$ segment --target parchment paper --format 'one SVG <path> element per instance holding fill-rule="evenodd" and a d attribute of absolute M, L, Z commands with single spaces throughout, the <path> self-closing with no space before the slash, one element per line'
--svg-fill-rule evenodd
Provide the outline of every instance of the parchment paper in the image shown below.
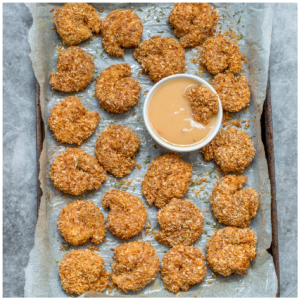
<path fill-rule="evenodd" d="M 241 51 L 246 57 L 249 63 L 245 65 L 245 72 L 250 84 L 251 96 L 251 104 L 248 111 L 244 110 L 236 115 L 235 119 L 251 119 L 251 125 L 246 131 L 255 143 L 256 156 L 250 167 L 244 173 L 249 179 L 247 185 L 256 189 L 259 193 L 260 206 L 257 215 L 252 221 L 250 225 L 258 237 L 257 257 L 251 265 L 247 275 L 215 276 L 209 268 L 204 282 L 191 287 L 190 291 L 181 294 L 180 297 L 204 296 L 229 297 L 274 297 L 277 289 L 277 280 L 272 258 L 266 250 L 270 247 L 271 237 L 270 185 L 263 145 L 261 139 L 260 119 L 266 92 L 273 13 L 273 6 L 269 4 L 223 4 L 213 4 L 224 17 L 222 30 L 226 31 L 229 27 L 237 31 Z M 70 146 L 59 143 L 52 136 L 47 126 L 45 132 L 46 136 L 40 160 L 41 170 L 39 177 L 43 191 L 35 237 L 35 242 L 26 271 L 25 297 L 68 297 L 61 287 L 58 271 L 59 262 L 67 252 L 60 249 L 66 245 L 57 228 L 58 214 L 63 207 L 78 197 L 65 194 L 56 189 L 50 181 L 48 173 L 55 156 Z M 75 93 L 89 110 L 97 110 L 100 114 L 101 120 L 95 132 L 81 148 L 93 155 L 96 138 L 111 122 L 129 126 L 141 137 L 142 145 L 135 161 L 143 167 L 139 171 L 136 167 L 126 178 L 132 179 L 133 185 L 127 191 L 141 198 L 148 209 L 148 217 L 154 229 L 159 227 L 156 221 L 156 207 L 150 208 L 141 194 L 141 181 L 149 165 L 145 163 L 148 157 L 153 158 L 168 151 L 158 146 L 154 147 L 154 142 L 147 132 L 143 122 L 142 111 L 145 91 L 149 91 L 153 84 L 145 75 L 137 76 L 141 65 L 132 57 L 133 49 L 126 49 L 124 60 L 108 56 L 102 48 L 101 37 L 97 37 L 93 41 L 89 40 L 80 44 L 81 47 L 95 57 L 96 72 L 95 79 L 103 69 L 113 64 L 125 62 L 130 64 L 132 71 L 132 77 L 140 82 L 142 89 L 139 105 L 124 113 L 111 115 L 101 108 L 95 95 L 94 81 L 82 92 Z M 62 99 L 71 94 L 51 90 L 49 83 L 49 73 L 55 70 L 58 52 L 56 46 L 63 46 L 60 38 L 52 28 L 53 14 L 49 12 L 52 7 L 57 8 L 63 4 L 40 4 L 27 4 L 33 16 L 33 24 L 29 34 L 29 41 L 31 48 L 30 56 L 35 74 L 41 88 L 40 100 L 44 122 L 47 123 L 50 109 Z M 193 180 L 205 177 L 209 180 L 205 189 L 195 196 L 195 191 L 199 190 L 201 186 L 191 184 L 188 196 L 204 213 L 205 220 L 204 231 L 201 237 L 194 245 L 206 252 L 205 246 L 208 239 L 220 225 L 212 216 L 209 203 L 209 196 L 217 175 L 214 162 L 205 162 L 200 152 L 182 154 L 183 159 L 193 164 Z M 154 35 L 175 36 L 169 26 L 167 19 L 173 3 L 96 4 L 97 9 L 102 8 L 105 12 L 99 13 L 102 20 L 109 12 L 119 8 L 133 9 L 144 21 L 143 41 Z M 126 294 L 130 296 L 166 297 L 175 295 L 164 288 L 159 274 L 155 281 L 139 292 Z M 101 188 L 95 192 L 87 192 L 82 195 L 82 199 L 89 199 L 99 206 L 104 215 L 109 213 L 101 207 L 101 199 L 106 192 L 121 181 L 110 175 Z M 107 242 L 100 244 L 100 254 L 106 262 L 106 268 L 111 272 L 112 254 L 111 249 L 124 242 L 108 232 L 106 237 Z M 160 260 L 169 248 L 158 243 L 150 234 L 146 236 L 144 232 L 128 241 L 141 240 L 150 241 L 155 248 Z M 189 48 L 186 52 L 187 74 L 199 74 L 198 64 L 193 64 L 189 61 L 198 50 Z M 120 296 L 121 292 L 87 293 L 85 296 Z M 87 248 L 89 243 L 75 247 L 71 246 L 67 251 L 80 248 Z M 207 73 L 201 77 L 208 80 L 211 76 Z M 140 121 L 136 120 L 139 115 Z"/>

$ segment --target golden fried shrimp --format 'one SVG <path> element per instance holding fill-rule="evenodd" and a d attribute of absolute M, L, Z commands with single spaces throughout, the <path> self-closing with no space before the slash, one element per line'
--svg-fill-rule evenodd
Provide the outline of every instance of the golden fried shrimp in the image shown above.
<path fill-rule="evenodd" d="M 256 251 L 257 239 L 253 230 L 249 228 L 242 229 L 234 227 L 226 227 L 215 232 L 215 233 L 209 240 L 206 245 L 207 253 L 206 258 L 209 266 L 213 271 L 223 275 L 224 276 L 228 276 L 233 273 L 240 274 L 246 274 L 250 264 L 256 257 Z"/>
<path fill-rule="evenodd" d="M 54 22 L 56 29 L 58 33 L 62 39 L 64 44 L 71 45 L 75 45 L 91 37 L 92 37 L 93 33 L 99 33 L 101 29 L 102 22 L 95 9 L 91 5 L 84 3 L 66 3 L 62 8 L 57 10 L 54 15 Z"/>
<path fill-rule="evenodd" d="M 149 242 L 139 241 L 133 241 L 135 242 L 125 243 L 118 246 L 114 251 L 114 261 L 112 265 L 112 280 L 114 284 L 118 286 L 118 289 L 127 293 L 129 291 L 139 291 L 147 285 L 154 281 L 159 271 L 159 259 L 154 249 Z"/>
<path fill-rule="evenodd" d="M 74 294 L 81 295 L 88 291 L 92 291 L 101 292 L 105 290 L 109 282 L 110 274 L 104 267 L 104 262 L 103 258 L 99 255 L 90 250 L 86 249 L 81 249 L 79 250 L 72 250 L 61 260 L 59 268 L 59 273 L 61 281 L 62 286 L 65 291 L 70 294 Z"/>
<path fill-rule="evenodd" d="M 201 151 L 204 155 L 205 160 L 209 160 L 214 159 L 217 164 L 224 173 L 239 171 L 241 171 L 250 166 L 250 162 L 251 163 L 255 156 L 255 148 L 250 136 L 246 132 L 230 127 L 227 129 L 222 129 L 210 143 L 204 147 L 203 147 Z"/>
<path fill-rule="evenodd" d="M 174 293 L 178 292 L 179 290 L 186 291 L 190 290 L 190 286 L 202 282 L 206 274 L 206 270 L 205 261 L 203 253 L 199 248 L 191 246 L 179 245 L 174 247 L 165 254 L 162 260 L 161 267 L 161 277 L 164 283 L 165 288 L 170 291 Z"/>
<path fill-rule="evenodd" d="M 131 73 L 131 69 L 129 64 L 117 64 L 109 67 L 101 72 L 100 76 L 97 80 L 96 85 L 96 94 L 98 99 L 100 103 L 107 111 L 117 113 L 121 113 L 133 107 L 138 100 L 140 95 L 141 89 L 140 85 L 137 81 L 130 77 Z"/>
<path fill-rule="evenodd" d="M 73 245 L 77 245 L 82 244 L 90 239 L 93 243 L 98 244 L 103 241 L 106 234 L 105 224 L 105 220 L 103 215 L 99 208 L 95 204 L 89 200 L 85 200 L 79 201 L 79 200 L 70 203 L 62 209 L 59 215 L 58 228 L 61 234 L 67 242 Z"/>
<path fill-rule="evenodd" d="M 57 70 L 55 74 L 51 72 L 49 78 L 50 76 L 50 84 L 52 88 L 63 92 L 77 92 L 84 89 L 92 80 L 94 75 L 95 67 L 94 62 L 90 54 L 86 52 L 81 48 L 76 46 L 72 46 L 65 50 L 60 50 L 58 57 L 57 64 Z"/>
<path fill-rule="evenodd" d="M 186 98 L 188 99 L 191 105 L 192 110 L 192 114 L 196 121 L 204 124 L 208 124 L 213 116 L 217 113 L 219 108 L 218 95 L 213 92 L 208 88 L 202 85 L 197 85 L 195 86 L 189 87 L 185 93 Z"/>
<path fill-rule="evenodd" d="M 155 157 L 157 158 L 153 159 L 142 181 L 142 194 L 147 200 L 150 206 L 154 203 L 155 207 L 161 208 L 171 201 L 172 198 L 180 198 L 184 197 L 189 187 L 192 174 L 192 165 L 182 160 L 179 155 L 170 153 Z"/>
<path fill-rule="evenodd" d="M 81 101 L 76 97 L 67 97 L 56 105 L 52 108 L 49 116 L 48 123 L 49 127 L 53 133 L 54 137 L 59 141 L 63 143 L 74 144 L 81 145 L 93 132 L 96 128 L 100 120 L 98 112 L 94 111 L 90 111 L 82 105 Z"/>
<path fill-rule="evenodd" d="M 128 239 L 138 234 L 142 231 L 146 224 L 147 218 L 147 211 L 143 203 L 139 198 L 134 196 L 129 193 L 117 190 L 111 190 L 105 194 L 102 200 L 102 206 L 108 210 L 109 207 L 110 211 L 107 217 L 108 227 L 112 234 L 122 239 Z"/>
<path fill-rule="evenodd" d="M 248 226 L 250 224 L 251 220 L 255 216 L 259 205 L 258 196 L 256 192 L 253 188 L 249 188 L 241 189 L 248 179 L 247 177 L 243 176 L 228 175 L 219 180 L 214 188 L 210 197 L 210 202 L 214 216 L 218 219 L 219 223 L 231 226 L 244 227 Z"/>
<path fill-rule="evenodd" d="M 138 47 L 140 42 L 142 38 L 143 30 L 143 25 L 141 19 L 131 10 L 119 9 L 121 10 L 116 10 L 108 14 L 106 18 L 103 20 L 102 29 L 103 36 L 102 39 L 102 44 L 105 51 L 110 55 L 119 57 L 124 55 L 124 48 L 131 48 Z"/>
<path fill-rule="evenodd" d="M 141 63 L 141 67 L 145 73 L 149 75 L 152 81 L 157 82 L 162 79 L 171 75 L 180 74 L 185 72 L 185 53 L 182 47 L 175 39 L 166 37 L 155 36 L 147 40 L 142 42 L 139 47 L 135 50 L 133 54 L 135 59 L 140 63 Z"/>
<path fill-rule="evenodd" d="M 83 193 L 88 190 L 98 189 L 107 178 L 106 172 L 103 167 L 99 165 L 95 157 L 91 156 L 79 148 L 69 148 L 57 156 L 56 156 L 50 170 L 49 176 L 55 187 L 64 192 L 68 194 L 79 195 Z"/>
<path fill-rule="evenodd" d="M 154 203 L 155 207 L 162 208 L 174 198 L 180 198 L 184 197 L 190 185 L 190 181 L 192 177 L 192 165 L 182 160 L 178 154 L 168 153 L 153 159 L 143 179 L 142 186 L 142 191 L 143 195 L 147 200 L 150 206 Z"/>
<path fill-rule="evenodd" d="M 234 77 L 233 73 L 216 74 L 213 80 L 213 86 L 218 94 L 224 110 L 230 112 L 237 112 L 244 108 L 249 106 L 250 100 L 250 91 L 248 86 L 248 82 L 245 76 L 243 75 L 236 77 Z"/>
<path fill-rule="evenodd" d="M 174 27 L 174 34 L 179 38 L 180 38 L 179 42 L 184 48 L 189 47 L 195 47 L 201 45 L 207 37 L 213 35 L 213 31 L 216 24 L 217 18 L 216 13 L 212 9 L 210 5 L 206 3 L 176 3 L 173 8 L 168 18 L 170 22 L 171 27 Z"/>
<path fill-rule="evenodd" d="M 160 226 L 162 231 L 156 232 L 155 237 L 160 243 L 165 244 L 171 247 L 179 245 L 192 245 L 201 235 L 203 230 L 204 220 L 203 214 L 201 212 L 190 200 L 182 200 L 174 198 L 168 204 L 158 211 L 157 216 L 157 221 Z"/>
<path fill-rule="evenodd" d="M 214 74 L 220 73 L 226 70 L 230 71 L 234 74 L 242 71 L 242 60 L 243 58 L 241 53 L 237 42 L 225 37 L 221 36 L 214 37 L 210 37 L 204 42 L 201 54 L 201 58 L 202 62 L 210 73 L 216 75 Z"/>
<path fill-rule="evenodd" d="M 129 127 L 121 125 L 110 125 L 98 136 L 96 144 L 95 155 L 99 162 L 107 171 L 111 173 L 117 177 L 122 177 L 130 173 L 134 167 L 136 163 L 134 159 L 141 145 L 141 141 L 137 134 L 132 131 Z"/>

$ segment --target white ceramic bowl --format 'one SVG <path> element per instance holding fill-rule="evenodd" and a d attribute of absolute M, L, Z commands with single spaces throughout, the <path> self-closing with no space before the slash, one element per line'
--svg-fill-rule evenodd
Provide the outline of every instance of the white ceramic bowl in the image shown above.
<path fill-rule="evenodd" d="M 149 104 L 154 93 L 159 87 L 166 83 L 175 79 L 191 79 L 196 81 L 200 83 L 208 88 L 216 94 L 217 94 L 211 85 L 204 80 L 196 76 L 187 74 L 180 74 L 176 75 L 172 75 L 160 81 L 153 86 L 147 95 L 145 101 L 143 109 L 143 114 L 145 126 L 152 137 L 158 144 L 169 150 L 177 152 L 191 152 L 200 149 L 209 143 L 215 136 L 219 130 L 221 126 L 223 113 L 221 103 L 219 97 L 218 98 L 219 103 L 219 107 L 216 125 L 214 129 L 208 137 L 203 141 L 198 143 L 191 146 L 177 146 L 170 144 L 166 142 L 157 135 L 152 128 L 148 116 L 148 110 Z"/>

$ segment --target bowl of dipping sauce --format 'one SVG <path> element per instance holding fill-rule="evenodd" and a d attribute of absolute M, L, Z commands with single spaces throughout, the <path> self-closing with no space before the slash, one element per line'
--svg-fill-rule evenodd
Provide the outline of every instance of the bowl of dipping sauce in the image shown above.
<path fill-rule="evenodd" d="M 213 93 L 217 94 L 211 85 L 204 80 L 194 75 L 182 74 L 170 76 L 156 83 L 149 92 L 146 97 L 143 110 L 143 115 L 146 128 L 154 140 L 162 146 L 172 151 L 179 152 L 189 152 L 201 149 L 213 139 L 221 127 L 223 113 L 221 103 L 218 96 L 219 109 L 217 113 L 213 115 L 208 124 L 204 124 L 197 122 L 193 116 L 191 104 L 186 96 L 187 89 L 200 85 L 210 89 Z"/>

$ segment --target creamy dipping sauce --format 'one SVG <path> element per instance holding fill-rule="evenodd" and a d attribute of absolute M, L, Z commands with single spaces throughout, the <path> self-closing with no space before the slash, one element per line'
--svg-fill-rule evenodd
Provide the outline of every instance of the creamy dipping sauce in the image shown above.
<path fill-rule="evenodd" d="M 148 116 L 151 126 L 154 131 L 161 139 L 170 144 L 183 147 L 194 145 L 201 142 L 207 138 L 216 126 L 217 118 L 218 113 L 214 115 L 208 124 L 204 125 L 195 121 L 192 115 L 192 111 L 190 103 L 184 95 L 187 88 L 192 85 L 197 85 L 200 83 L 191 79 L 175 79 L 164 84 L 156 90 L 150 100 L 148 110 Z"/>

